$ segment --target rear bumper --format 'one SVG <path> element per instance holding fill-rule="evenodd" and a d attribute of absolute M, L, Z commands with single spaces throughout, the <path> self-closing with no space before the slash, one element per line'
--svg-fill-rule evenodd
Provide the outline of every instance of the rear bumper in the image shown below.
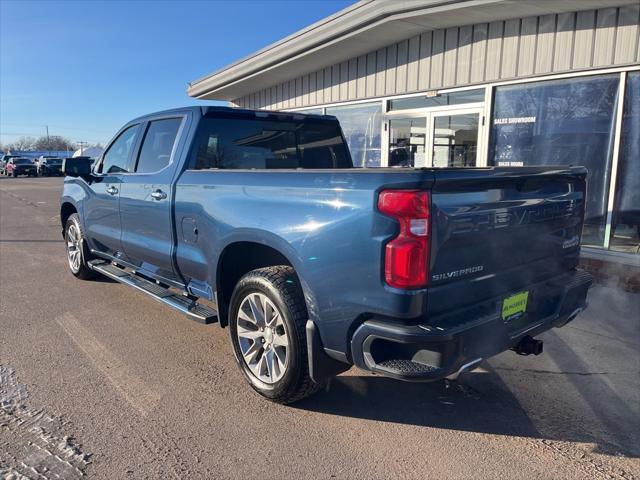
<path fill-rule="evenodd" d="M 398 379 L 409 381 L 431 381 L 441 379 L 473 366 L 481 360 L 495 355 L 512 347 L 526 335 L 535 336 L 551 328 L 564 326 L 587 307 L 586 296 L 592 281 L 591 275 L 581 270 L 574 271 L 531 286 L 526 290 L 533 292 L 525 315 L 516 321 L 504 322 L 501 315 L 502 301 L 508 294 L 485 301 L 480 305 L 456 313 L 452 322 L 452 316 L 433 319 L 425 319 L 420 323 L 410 325 L 385 319 L 373 319 L 365 321 L 354 333 L 351 343 L 353 361 L 358 367 Z"/>
<path fill-rule="evenodd" d="M 36 173 L 36 169 L 34 168 L 16 168 L 11 172 L 13 173 L 14 172 L 18 175 L 32 175 Z"/>

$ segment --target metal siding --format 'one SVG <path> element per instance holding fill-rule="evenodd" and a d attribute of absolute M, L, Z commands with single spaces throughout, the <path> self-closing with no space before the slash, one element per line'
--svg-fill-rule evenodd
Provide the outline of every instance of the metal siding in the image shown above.
<path fill-rule="evenodd" d="M 451 84 L 455 86 L 456 82 L 457 61 L 458 47 L 458 42 L 459 28 L 454 27 L 446 29 L 445 34 L 445 45 L 443 75 L 443 84 L 447 85 Z"/>
<path fill-rule="evenodd" d="M 517 74 L 520 76 L 529 75 L 533 74 L 534 70 L 538 22 L 538 17 L 529 17 L 522 20 L 520 39 Z"/>
<path fill-rule="evenodd" d="M 429 31 L 369 53 L 263 89 L 235 100 L 236 104 L 249 108 L 269 108 L 286 109 L 428 90 L 436 88 L 447 88 L 491 81 L 514 79 L 535 74 L 547 74 L 594 67 L 603 67 L 640 62 L 640 5 L 536 16 Z"/>
<path fill-rule="evenodd" d="M 593 61 L 593 66 L 603 66 L 610 65 L 613 61 L 613 56 L 615 45 L 615 39 L 618 9 L 613 8 L 602 9 L 597 11 L 597 19 L 594 44 Z"/>
<path fill-rule="evenodd" d="M 331 67 L 328 67 L 323 70 L 324 78 L 324 103 L 328 103 L 332 102 L 331 75 Z"/>
<path fill-rule="evenodd" d="M 366 96 L 366 67 L 367 65 L 366 60 L 366 56 L 363 55 L 357 58 L 357 69 L 356 90 L 356 94 L 355 98 L 362 98 Z"/>
<path fill-rule="evenodd" d="M 278 109 L 282 109 L 283 107 L 283 95 L 282 97 L 283 91 L 283 84 L 281 83 L 277 85 L 276 94 L 276 108 Z"/>
<path fill-rule="evenodd" d="M 338 85 L 339 89 L 339 101 L 344 101 L 348 100 L 348 61 L 345 61 L 340 64 L 339 71 Z"/>
<path fill-rule="evenodd" d="M 496 80 L 500 78 L 500 72 L 504 23 L 503 21 L 498 21 L 489 23 L 489 31 L 487 45 L 485 76 L 485 80 Z"/>
<path fill-rule="evenodd" d="M 408 47 L 408 40 L 398 43 L 397 61 L 396 78 L 396 92 L 401 92 L 403 93 L 407 91 L 407 81 Z"/>
<path fill-rule="evenodd" d="M 418 80 L 418 90 L 424 90 L 430 88 L 431 58 L 433 32 L 429 31 L 421 34 L 420 47 L 420 54 Z"/>
<path fill-rule="evenodd" d="M 340 97 L 340 64 L 337 64 L 331 67 L 331 100 L 334 102 L 338 102 L 341 100 Z"/>
<path fill-rule="evenodd" d="M 619 64 L 629 63 L 636 60 L 636 51 L 638 44 L 637 40 L 639 35 L 640 11 L 640 5 L 635 6 L 619 8 L 617 35 L 616 33 L 616 41 L 614 63 Z"/>
<path fill-rule="evenodd" d="M 357 64 L 358 58 L 354 58 L 349 60 L 348 65 L 348 75 L 347 98 L 350 100 L 357 98 L 356 90 L 357 68 Z"/>
<path fill-rule="evenodd" d="M 415 36 L 409 39 L 408 54 L 407 77 L 407 91 L 410 92 L 417 90 L 418 86 L 418 69 L 420 54 L 420 36 Z"/>
<path fill-rule="evenodd" d="M 298 107 L 303 106 L 302 98 L 303 98 L 302 77 L 298 77 L 296 80 L 296 87 L 295 106 Z"/>
<path fill-rule="evenodd" d="M 470 79 L 471 50 L 473 35 L 473 26 L 464 26 L 459 29 L 458 40 L 456 84 L 464 84 L 469 83 Z"/>
<path fill-rule="evenodd" d="M 504 34 L 502 48 L 501 71 L 501 77 L 513 77 L 516 75 L 517 67 L 518 52 L 520 28 L 520 19 L 515 19 L 506 21 L 504 27 Z"/>
<path fill-rule="evenodd" d="M 535 72 L 538 74 L 545 74 L 553 71 L 553 61 L 555 41 L 556 21 L 556 15 L 545 15 L 540 17 L 539 16 L 538 33 L 538 38 L 536 52 Z"/>
<path fill-rule="evenodd" d="M 431 69 L 431 81 L 430 79 L 431 88 L 438 88 L 443 86 L 443 69 L 445 42 L 445 31 L 441 29 L 434 31 L 433 35 Z"/>
<path fill-rule="evenodd" d="M 317 92 L 316 85 L 316 72 L 312 72 L 309 76 L 309 104 L 312 105 L 317 104 L 317 100 L 316 93 Z"/>
<path fill-rule="evenodd" d="M 575 13 L 571 12 L 558 14 L 556 30 L 553 69 L 555 71 L 563 71 L 571 69 L 571 64 L 575 26 Z"/>
<path fill-rule="evenodd" d="M 377 50 L 376 55 L 376 82 L 375 93 L 377 96 L 381 96 L 385 94 L 385 87 L 386 65 L 386 48 Z"/>
<path fill-rule="evenodd" d="M 595 10 L 583 11 L 577 13 L 575 39 L 575 45 L 573 57 L 572 68 L 586 68 L 591 66 L 593 47 L 593 40 L 595 21 Z"/>
<path fill-rule="evenodd" d="M 320 70 L 316 72 L 316 87 L 317 91 L 316 92 L 317 104 L 321 104 L 325 103 L 324 96 L 324 70 Z"/>
<path fill-rule="evenodd" d="M 286 96 L 286 107 L 289 108 L 294 108 L 295 106 L 295 79 L 288 82 L 287 81 Z"/>
<path fill-rule="evenodd" d="M 486 60 L 486 54 L 488 30 L 488 24 L 479 24 L 474 26 L 473 31 L 473 38 L 471 64 L 471 82 L 474 83 L 484 81 L 484 72 Z"/>
<path fill-rule="evenodd" d="M 365 97 L 371 97 L 375 95 L 376 75 L 376 52 L 372 52 L 367 55 L 366 66 L 366 84 Z"/>
<path fill-rule="evenodd" d="M 387 48 L 387 59 L 385 81 L 385 94 L 390 95 L 396 93 L 396 82 L 397 60 L 397 43 Z"/>

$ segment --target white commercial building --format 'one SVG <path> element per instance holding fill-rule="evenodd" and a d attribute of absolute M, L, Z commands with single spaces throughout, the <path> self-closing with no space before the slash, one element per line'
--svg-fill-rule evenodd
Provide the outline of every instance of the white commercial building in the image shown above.
<path fill-rule="evenodd" d="M 363 0 L 189 85 L 188 94 L 196 98 L 226 100 L 239 107 L 326 113 L 339 117 L 356 165 L 367 167 L 394 166 L 460 167 L 513 165 L 584 165 L 589 169 L 587 210 L 583 240 L 585 254 L 629 265 L 640 265 L 640 6 L 639 0 Z"/>

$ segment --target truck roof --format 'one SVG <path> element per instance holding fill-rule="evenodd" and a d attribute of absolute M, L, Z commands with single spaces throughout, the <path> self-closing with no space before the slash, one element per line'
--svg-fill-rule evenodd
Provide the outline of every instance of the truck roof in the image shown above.
<path fill-rule="evenodd" d="M 261 116 L 267 114 L 271 114 L 280 116 L 303 117 L 319 118 L 337 120 L 335 116 L 331 115 L 310 114 L 303 112 L 293 112 L 266 110 L 256 110 L 232 107 L 220 106 L 184 106 L 186 107 L 176 108 L 150 113 L 136 118 L 131 121 L 143 120 L 150 117 L 175 113 L 179 113 L 187 111 L 199 111 L 203 116 L 209 114 L 215 113 L 238 114 L 242 114 L 249 115 L 258 113 Z"/>

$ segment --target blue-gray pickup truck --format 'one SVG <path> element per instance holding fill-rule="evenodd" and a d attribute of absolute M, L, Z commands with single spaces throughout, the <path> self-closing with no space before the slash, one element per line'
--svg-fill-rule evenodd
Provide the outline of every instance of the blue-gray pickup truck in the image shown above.
<path fill-rule="evenodd" d="M 580 167 L 520 168 L 355 168 L 336 117 L 215 107 L 188 107 L 140 117 L 126 124 L 108 145 L 104 154 L 93 166 L 87 159 L 67 159 L 60 213 L 70 271 L 82 280 L 101 274 L 132 287 L 202 323 L 228 326 L 235 359 L 249 384 L 264 397 L 287 404 L 310 395 L 352 365 L 400 380 L 427 381 L 450 378 L 509 348 L 522 355 L 541 353 L 543 343 L 534 337 L 551 328 L 564 326 L 584 309 L 591 276 L 577 269 L 584 212 L 586 170 Z"/>

